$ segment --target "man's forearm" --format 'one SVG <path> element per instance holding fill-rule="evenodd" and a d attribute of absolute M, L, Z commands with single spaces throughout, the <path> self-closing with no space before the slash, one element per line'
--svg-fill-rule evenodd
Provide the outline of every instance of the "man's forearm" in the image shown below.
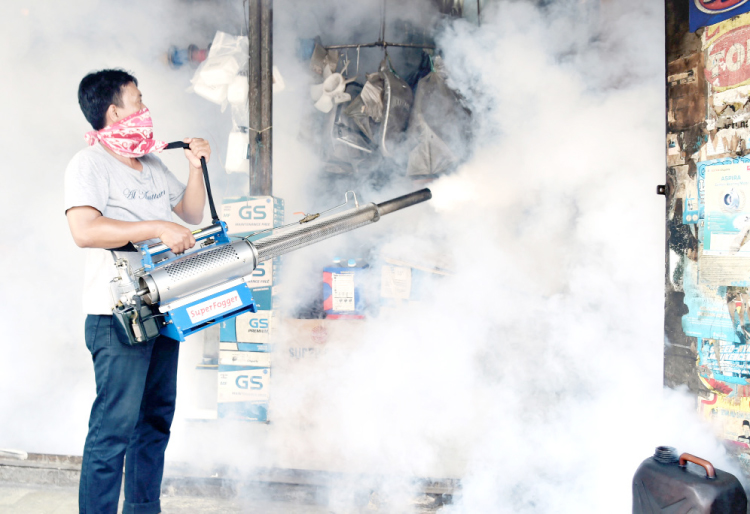
<path fill-rule="evenodd" d="M 120 247 L 130 242 L 137 242 L 149 239 L 159 238 L 164 228 L 164 221 L 146 221 L 132 222 L 116 220 L 102 216 L 100 216 L 88 222 L 84 230 L 74 232 L 75 241 L 78 246 L 86 248 L 103 248 L 107 249 Z"/>
<path fill-rule="evenodd" d="M 182 218 L 187 222 L 193 224 L 198 224 L 202 221 L 206 195 L 203 176 L 201 168 L 197 168 L 190 166 L 188 181 L 182 201 Z"/>

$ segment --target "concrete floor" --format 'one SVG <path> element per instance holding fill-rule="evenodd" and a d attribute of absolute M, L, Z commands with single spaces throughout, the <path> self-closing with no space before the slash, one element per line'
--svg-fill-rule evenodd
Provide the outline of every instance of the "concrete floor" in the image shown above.
<path fill-rule="evenodd" d="M 357 508 L 349 506 L 334 508 L 326 506 L 297 502 L 288 498 L 280 500 L 262 499 L 255 497 L 240 496 L 231 498 L 163 494 L 161 500 L 163 513 L 170 514 L 223 513 L 261 514 L 370 514 L 378 512 L 392 512 L 421 514 L 436 513 L 440 511 L 440 505 L 433 503 L 433 498 L 426 495 L 416 499 L 409 505 L 394 509 L 387 505 L 378 505 L 377 497 L 371 498 L 367 504 Z M 0 483 L 0 514 L 76 514 L 78 510 L 78 487 L 65 486 Z"/>
<path fill-rule="evenodd" d="M 399 484 L 398 491 L 388 487 L 381 477 L 316 471 L 273 468 L 259 468 L 241 473 L 235 470 L 212 466 L 200 469 L 183 463 L 168 463 L 162 486 L 162 507 L 165 514 L 197 513 L 348 514 L 384 512 L 406 514 L 433 514 L 439 512 L 444 501 L 450 503 L 457 485 L 454 480 L 409 482 L 406 477 L 402 484 L 412 484 L 401 491 L 401 479 L 390 484 Z M 27 454 L 23 460 L 0 455 L 0 514 L 74 514 L 78 512 L 78 486 L 81 458 L 77 456 Z"/>
<path fill-rule="evenodd" d="M 298 504 L 287 501 L 271 501 L 240 499 L 232 499 L 183 496 L 163 496 L 162 507 L 165 514 L 232 513 L 299 514 L 314 514 L 335 512 L 326 507 Z M 16 485 L 0 483 L 0 514 L 78 514 L 78 489 L 73 487 L 37 486 L 25 484 Z"/>

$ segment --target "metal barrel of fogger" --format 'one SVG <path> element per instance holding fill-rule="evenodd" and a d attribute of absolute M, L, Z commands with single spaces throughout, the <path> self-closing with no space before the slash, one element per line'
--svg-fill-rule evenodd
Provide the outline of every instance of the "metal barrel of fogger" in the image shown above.
<path fill-rule="evenodd" d="M 139 278 L 139 289 L 144 290 L 143 298 L 148 303 L 165 303 L 231 280 L 247 276 L 252 273 L 258 264 L 325 239 L 347 232 L 378 221 L 381 216 L 431 199 L 430 189 L 422 190 L 378 204 L 372 203 L 334 215 L 303 224 L 299 227 L 282 231 L 254 242 L 240 240 L 209 250 L 188 255 Z"/>
<path fill-rule="evenodd" d="M 252 243 L 257 250 L 259 262 L 266 261 L 317 242 L 377 221 L 383 215 L 429 200 L 432 196 L 430 190 L 426 188 L 379 204 L 371 203 L 357 209 L 353 209 L 334 216 L 324 218 L 320 220 L 286 232 L 275 234 Z"/>

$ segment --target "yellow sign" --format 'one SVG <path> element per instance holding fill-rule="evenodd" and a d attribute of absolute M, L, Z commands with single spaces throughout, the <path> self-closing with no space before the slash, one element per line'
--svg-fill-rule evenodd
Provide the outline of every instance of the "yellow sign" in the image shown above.
<path fill-rule="evenodd" d="M 702 41 L 702 50 L 705 50 L 725 34 L 739 27 L 750 25 L 750 13 L 743 14 L 717 24 L 705 27 L 704 31 L 701 37 Z"/>

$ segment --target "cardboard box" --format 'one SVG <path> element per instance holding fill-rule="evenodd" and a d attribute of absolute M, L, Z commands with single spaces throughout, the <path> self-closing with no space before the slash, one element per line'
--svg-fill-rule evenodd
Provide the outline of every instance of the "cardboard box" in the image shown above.
<path fill-rule="evenodd" d="M 320 356 L 330 348 L 355 348 L 360 333 L 365 329 L 367 321 L 363 320 L 349 320 L 331 321 L 327 319 L 303 319 L 279 318 L 277 321 L 273 347 L 274 355 L 274 366 L 280 369 L 289 369 L 295 366 L 304 364 Z"/>
<path fill-rule="evenodd" d="M 281 258 L 277 258 L 270 261 L 266 261 L 259 263 L 257 268 L 255 269 L 247 283 L 251 289 L 256 289 L 278 285 L 280 277 L 280 268 Z"/>
<path fill-rule="evenodd" d="M 423 284 L 432 278 L 432 274 L 426 271 L 405 266 L 396 266 L 387 264 L 382 266 L 381 271 L 381 298 L 390 299 L 414 301 L 419 301 L 422 296 Z"/>
<path fill-rule="evenodd" d="M 219 357 L 217 409 L 219 418 L 231 418 L 258 421 L 268 421 L 268 413 L 270 386 L 270 372 L 271 354 L 262 352 L 228 351 L 221 350 Z"/>
<path fill-rule="evenodd" d="M 243 197 L 227 198 L 222 202 L 221 211 L 221 218 L 227 225 L 229 235 L 245 237 L 252 233 L 283 225 L 284 221 L 284 203 L 282 199 L 269 196 L 241 196 Z M 266 237 L 270 233 L 264 233 L 249 239 L 254 240 Z"/>
<path fill-rule="evenodd" d="M 263 287 L 261 288 L 256 288 L 252 289 L 253 299 L 257 306 L 258 310 L 265 310 L 265 311 L 278 309 L 280 299 L 278 294 L 279 290 L 277 287 Z"/>
<path fill-rule="evenodd" d="M 259 343 L 266 344 L 270 343 L 273 335 L 274 327 L 275 315 L 274 311 L 264 311 L 262 310 L 255 313 L 248 312 L 236 317 L 236 337 L 238 343 Z"/>
<path fill-rule="evenodd" d="M 229 351 L 261 352 L 272 352 L 272 345 L 269 344 L 253 343 L 223 342 L 219 342 L 219 349 Z"/>
<path fill-rule="evenodd" d="M 219 366 L 235 366 L 259 368 L 266 368 L 271 366 L 271 358 L 269 353 L 262 352 L 220 351 L 219 360 Z"/>
<path fill-rule="evenodd" d="M 273 293 L 279 289 L 274 287 L 252 289 L 253 298 L 259 311 L 255 313 L 244 313 L 238 325 L 237 316 L 225 320 L 220 323 L 220 332 L 219 341 L 226 342 L 261 343 L 266 344 L 270 342 L 270 334 L 263 336 L 264 332 L 271 328 L 271 324 L 267 321 L 271 318 L 273 312 L 279 310 L 279 296 Z M 242 335 L 238 339 L 238 326 Z M 255 333 L 260 337 L 252 337 Z"/>
<path fill-rule="evenodd" d="M 407 266 L 401 266 L 383 265 L 381 269 L 381 298 L 388 298 L 408 300 L 410 298 L 412 289 L 412 269 Z"/>
<path fill-rule="evenodd" d="M 425 287 L 428 282 L 451 274 L 446 270 L 436 267 L 404 261 L 385 258 L 385 264 L 381 265 L 380 286 L 381 305 L 395 305 L 402 301 L 419 301 L 424 293 Z"/>
<path fill-rule="evenodd" d="M 220 336 L 220 342 L 252 343 L 267 344 L 271 342 L 274 328 L 274 319 L 275 315 L 274 311 L 259 310 L 255 313 L 247 312 L 225 321 L 221 323 Z"/>

